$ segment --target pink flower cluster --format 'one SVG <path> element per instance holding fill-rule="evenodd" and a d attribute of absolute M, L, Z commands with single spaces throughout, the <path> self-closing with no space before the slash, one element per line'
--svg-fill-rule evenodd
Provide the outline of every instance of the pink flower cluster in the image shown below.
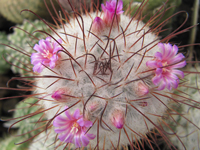
<path fill-rule="evenodd" d="M 81 115 L 79 109 L 76 109 L 73 115 L 68 112 L 70 111 L 66 110 L 65 112 L 65 116 L 61 115 L 57 116 L 54 121 L 53 124 L 55 128 L 55 132 L 58 133 L 58 138 L 62 141 L 66 143 L 74 143 L 77 148 L 79 147 L 86 146 L 89 144 L 89 140 L 91 140 L 95 138 L 96 136 L 92 134 L 87 133 L 88 128 L 92 126 L 93 123 L 90 121 L 84 120 L 82 113 Z M 67 109 L 67 107 L 64 108 Z"/>
<path fill-rule="evenodd" d="M 47 37 L 44 41 L 44 39 L 42 39 L 39 41 L 39 45 L 37 44 L 32 48 L 38 52 L 31 55 L 31 64 L 33 64 L 34 65 L 33 70 L 34 72 L 38 72 L 38 73 L 42 72 L 42 71 L 45 67 L 46 66 L 51 68 L 52 70 L 55 67 L 56 63 L 57 59 L 58 61 L 59 55 L 56 53 L 60 50 L 62 50 L 62 48 L 58 43 L 62 44 L 62 40 L 60 39 L 59 39 L 56 41 L 54 41 L 51 37 Z"/>
<path fill-rule="evenodd" d="M 152 81 L 157 87 L 158 85 L 158 90 L 162 90 L 166 88 L 169 90 L 170 90 L 173 88 L 177 88 L 179 83 L 179 78 L 184 78 L 184 73 L 176 68 L 182 68 L 186 65 L 186 61 L 182 60 L 185 58 L 183 54 L 182 53 L 178 53 L 178 47 L 175 45 L 172 46 L 170 43 L 165 44 L 161 43 L 159 43 L 158 46 L 159 47 L 161 52 L 156 52 L 154 58 L 154 60 L 147 61 L 146 65 L 150 68 L 155 69 L 155 75 L 152 79 Z"/>
<path fill-rule="evenodd" d="M 105 24 L 111 24 L 112 21 L 115 14 L 116 11 L 116 17 L 119 23 L 120 19 L 119 21 L 120 17 L 120 14 L 124 13 L 123 12 L 122 10 L 123 6 L 123 2 L 122 0 L 118 0 L 118 3 L 117 0 L 111 0 L 108 2 L 106 2 L 106 6 L 105 7 L 103 3 L 101 6 L 104 12 L 104 16 L 103 21 L 104 19 Z"/>
<path fill-rule="evenodd" d="M 112 24 L 113 18 L 115 15 L 114 21 L 114 25 L 116 25 L 120 20 L 120 15 L 124 12 L 122 11 L 123 5 L 123 1 L 121 0 L 110 0 L 108 3 L 107 1 L 105 7 L 104 4 L 101 4 L 101 6 L 104 12 L 103 21 L 100 17 L 96 17 L 93 22 L 92 27 L 92 31 L 97 33 L 102 32 L 103 28 L 106 26 L 110 26 Z M 116 11 L 116 16 L 115 14 Z"/>

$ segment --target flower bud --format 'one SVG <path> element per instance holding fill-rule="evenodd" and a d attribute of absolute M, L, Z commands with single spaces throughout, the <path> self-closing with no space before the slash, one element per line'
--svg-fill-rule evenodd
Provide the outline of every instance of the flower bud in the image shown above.
<path fill-rule="evenodd" d="M 59 101 L 66 101 L 70 98 L 65 95 L 69 95 L 69 89 L 65 88 L 60 88 L 54 92 L 51 97 L 56 100 Z"/>
<path fill-rule="evenodd" d="M 103 31 L 101 30 L 103 30 L 105 25 L 104 24 L 103 20 L 99 17 L 96 17 L 93 22 L 92 24 L 91 31 L 95 33 L 99 33 Z"/>
<path fill-rule="evenodd" d="M 123 128 L 125 121 L 125 116 L 124 111 L 117 109 L 118 110 L 114 110 L 113 114 L 111 116 L 111 121 L 116 128 L 121 129 Z"/>
<path fill-rule="evenodd" d="M 140 97 L 148 94 L 149 92 L 149 90 L 148 86 L 141 82 L 139 82 L 137 88 L 136 94 Z"/>

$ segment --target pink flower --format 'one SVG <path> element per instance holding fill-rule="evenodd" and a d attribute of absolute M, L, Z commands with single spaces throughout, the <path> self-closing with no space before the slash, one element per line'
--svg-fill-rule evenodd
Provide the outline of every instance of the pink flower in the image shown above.
<path fill-rule="evenodd" d="M 66 143 L 74 143 L 77 148 L 82 146 L 86 146 L 89 144 L 89 140 L 94 139 L 95 137 L 95 135 L 87 133 L 86 133 L 88 128 L 92 126 L 92 122 L 90 121 L 84 120 L 82 113 L 81 115 L 79 109 L 76 109 L 73 115 L 70 114 L 68 110 L 66 111 L 65 112 L 65 116 L 60 115 L 56 117 L 53 123 L 53 124 L 55 127 L 55 132 L 58 133 L 58 138 L 62 141 Z M 64 108 L 67 109 L 67 107 Z"/>
<path fill-rule="evenodd" d="M 51 37 L 47 37 L 44 41 L 44 39 L 42 39 L 39 41 L 39 45 L 37 44 L 32 48 L 38 52 L 31 55 L 31 64 L 33 64 L 34 65 L 33 70 L 34 72 L 38 72 L 38 73 L 42 72 L 42 71 L 45 67 L 46 66 L 50 67 L 52 69 L 54 68 L 59 57 L 59 55 L 57 55 L 57 51 L 60 50 L 62 50 L 62 47 L 57 43 L 62 43 L 62 41 L 63 40 L 59 39 L 56 41 L 54 41 Z"/>
<path fill-rule="evenodd" d="M 112 23 L 113 17 L 115 13 L 115 8 L 116 10 L 116 16 L 119 23 L 120 19 L 120 14 L 124 13 L 123 12 L 122 10 L 123 6 L 123 2 L 122 0 L 118 0 L 118 3 L 117 2 L 117 0 L 111 0 L 108 2 L 106 2 L 106 6 L 103 5 L 105 4 L 101 4 L 101 6 L 104 12 L 104 19 L 103 17 L 105 24 L 110 25 Z M 117 8 L 116 9 L 116 4 L 117 4 Z M 116 18 L 115 21 L 116 23 Z"/>
<path fill-rule="evenodd" d="M 158 46 L 160 48 L 161 52 L 156 52 L 154 58 L 155 56 L 154 60 L 148 61 L 147 61 L 146 65 L 150 68 L 156 69 L 155 70 L 155 75 L 152 80 L 152 82 L 156 85 L 158 85 L 158 90 L 163 90 L 166 86 L 168 90 L 171 90 L 173 88 L 177 88 L 179 83 L 179 77 L 182 78 L 184 78 L 184 73 L 176 68 L 182 68 L 186 65 L 186 61 L 183 61 L 184 57 L 185 58 L 183 54 L 181 53 L 177 54 L 178 52 L 178 48 L 175 44 L 173 47 L 170 43 L 166 44 L 159 43 Z"/>

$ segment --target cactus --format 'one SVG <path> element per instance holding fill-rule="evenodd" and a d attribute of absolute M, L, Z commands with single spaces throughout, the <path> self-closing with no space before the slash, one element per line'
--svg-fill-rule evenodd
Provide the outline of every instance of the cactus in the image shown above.
<path fill-rule="evenodd" d="M 55 138 L 54 131 L 49 131 L 46 133 L 45 132 L 41 133 L 38 137 L 37 136 L 29 146 L 29 150 L 53 150 L 56 146 L 52 144 L 55 142 Z M 66 145 L 62 145 L 58 147 L 57 150 L 63 150 L 65 146 Z M 70 146 L 68 146 L 68 148 L 70 147 L 71 148 L 72 145 L 73 147 L 72 143 Z M 46 134 L 48 133 L 49 133 L 51 134 Z M 49 136 L 48 137 L 48 138 L 45 137 Z M 73 150 L 73 149 L 69 149 L 72 150 Z M 45 143 L 44 141 L 45 139 Z"/>
<path fill-rule="evenodd" d="M 31 117 L 27 120 L 24 122 L 19 122 L 14 126 L 19 128 L 17 132 L 19 136 L 20 135 L 23 135 L 24 138 L 29 138 L 35 135 L 43 129 L 45 128 L 42 128 L 38 130 L 35 131 L 33 130 L 40 126 L 37 124 L 41 124 L 36 122 L 39 120 L 42 121 L 44 120 L 44 116 L 42 117 L 43 114 L 38 114 L 36 115 Z M 28 98 L 25 100 L 22 101 L 24 102 L 20 102 L 16 107 L 16 111 L 14 113 L 14 118 L 17 118 L 23 116 L 28 115 L 32 113 L 38 111 L 36 110 L 42 109 L 38 106 L 31 106 L 31 104 L 33 104 L 37 102 L 37 99 L 32 98 Z M 29 133 L 29 131 L 32 131 L 32 130 L 34 131 Z M 24 134 L 27 133 L 29 134 Z"/>
<path fill-rule="evenodd" d="M 5 52 L 6 46 L 0 44 L 0 57 L 1 55 L 0 62 L 0 74 L 1 74 L 5 73 L 9 70 L 10 66 L 3 58 Z M 4 44 L 7 44 L 8 43 L 6 33 L 2 32 L 0 32 L 0 42 Z"/>
<path fill-rule="evenodd" d="M 33 34 L 34 31 L 39 30 L 43 30 L 47 32 L 48 32 L 48 28 L 47 27 L 42 21 L 36 20 L 31 22 L 25 19 L 22 25 L 17 25 L 17 28 L 14 28 L 14 33 L 8 35 L 8 39 L 10 43 L 10 47 L 6 47 L 6 49 L 4 53 L 8 54 L 4 56 L 6 57 L 6 58 L 10 63 L 14 64 L 11 68 L 14 73 L 18 73 L 22 75 L 23 75 L 27 72 L 24 70 L 13 66 L 15 65 L 24 69 L 27 67 L 23 65 L 30 61 L 30 59 L 24 56 L 24 54 L 17 52 L 13 49 L 14 48 L 18 48 L 17 49 L 20 47 L 22 52 L 32 53 L 33 51 L 31 47 L 32 46 L 37 42 L 37 41 L 38 40 L 33 37 L 34 35 L 36 38 L 43 37 L 45 36 L 37 32 Z M 27 34 L 30 33 L 30 35 Z M 28 31 L 26 32 L 23 31 Z M 33 35 L 32 37 L 31 34 Z"/>
<path fill-rule="evenodd" d="M 13 124 L 15 128 L 18 128 L 17 132 L 13 133 L 11 136 L 7 137 L 5 136 L 3 141 L 2 139 L 0 143 L 2 147 L 2 149 L 0 150 L 23 150 L 28 149 L 29 145 L 30 145 L 31 141 L 21 144 L 17 144 L 27 139 L 28 138 L 32 137 L 39 133 L 41 131 L 45 129 L 45 127 L 43 127 L 39 128 L 41 124 L 37 121 L 44 121 L 44 114 L 40 113 L 31 117 L 29 117 L 29 119 L 24 122 L 20 122 L 16 124 Z M 36 104 L 37 100 L 38 99 L 31 98 L 27 98 L 16 105 L 16 110 L 13 117 L 18 119 L 15 120 L 19 121 L 21 116 L 26 116 L 39 110 L 40 109 L 41 109 L 38 105 L 34 106 L 31 104 Z M 11 121 L 4 124 L 6 126 L 13 123 L 13 121 Z M 20 138 L 16 138 L 19 137 L 20 135 Z M 28 131 L 33 131 L 31 132 Z M 38 128 L 40 129 L 37 129 Z M 38 130 L 35 130 L 36 129 Z"/>
<path fill-rule="evenodd" d="M 140 17 L 146 17 L 143 20 L 143 22 L 147 22 L 152 16 L 156 14 L 163 5 L 163 3 L 167 1 L 167 0 L 148 0 L 148 3 L 147 4 L 143 9 L 142 13 Z M 168 0 L 167 4 L 166 4 L 164 8 L 161 8 L 166 10 L 164 11 L 163 12 L 162 17 L 160 21 L 161 22 L 168 18 L 169 17 L 173 14 L 175 9 L 181 4 L 181 0 L 175 0 L 177 1 L 172 0 Z M 131 5 L 130 9 L 131 13 L 131 15 L 134 15 L 143 1 L 144 0 L 133 0 L 135 1 L 127 0 L 123 0 L 124 2 L 124 6 L 129 7 Z M 172 9 L 167 9 L 170 7 L 172 7 Z M 144 3 L 147 2 L 147 0 L 145 0 Z"/>
<path fill-rule="evenodd" d="M 54 150 L 56 146 L 57 150 L 63 150 L 65 147 L 65 145 L 56 145 L 52 144 L 55 142 L 55 137 L 54 132 L 53 130 L 49 131 L 49 129 L 47 133 L 44 132 L 42 133 L 31 142 L 29 146 L 29 150 Z M 73 150 L 77 148 L 72 144 L 69 143 L 67 147 L 68 150 Z M 83 150 L 87 150 L 86 148 Z M 45 143 L 44 141 L 45 139 Z M 48 133 L 50 134 L 47 134 Z M 49 138 L 46 138 L 47 137 Z"/>
<path fill-rule="evenodd" d="M 90 6 L 91 2 L 92 1 L 96 3 L 97 0 L 70 0 L 70 2 L 73 6 L 75 8 L 78 10 L 82 9 L 82 4 L 83 4 L 88 8 Z M 72 10 L 68 1 L 69 0 L 58 0 L 59 2 L 66 11 L 71 12 Z"/>
<path fill-rule="evenodd" d="M 164 141 L 168 142 L 167 145 L 172 146 L 167 136 L 163 126 L 170 128 L 168 123 L 164 119 L 172 120 L 171 113 L 180 114 L 173 107 L 172 103 L 179 103 L 190 106 L 197 101 L 188 99 L 182 96 L 178 93 L 174 94 L 177 88 L 183 86 L 185 73 L 198 73 L 195 72 L 180 71 L 186 64 L 185 56 L 181 53 L 177 53 L 180 46 L 168 43 L 171 38 L 185 31 L 177 32 L 175 31 L 161 40 L 159 35 L 162 30 L 162 25 L 157 24 L 156 20 L 163 11 L 164 6 L 162 6 L 157 15 L 150 19 L 146 24 L 139 20 L 125 15 L 123 10 L 123 4 L 122 0 L 110 0 L 101 5 L 102 12 L 89 12 L 84 15 L 74 10 L 74 14 L 67 23 L 63 21 L 69 18 L 59 18 L 57 19 L 61 25 L 58 29 L 51 28 L 53 32 L 45 37 L 40 39 L 33 47 L 34 52 L 26 57 L 32 58 L 25 66 L 28 68 L 32 67 L 32 75 L 27 77 L 16 77 L 11 80 L 21 80 L 25 87 L 19 86 L 19 89 L 10 89 L 13 90 L 28 90 L 35 91 L 26 97 L 34 97 L 38 100 L 37 105 L 40 105 L 42 109 L 28 115 L 28 117 L 34 116 L 39 113 L 45 113 L 47 120 L 44 122 L 46 126 L 45 135 L 42 133 L 37 137 L 46 136 L 39 142 L 45 143 L 50 134 L 55 142 L 52 143 L 54 149 L 64 145 L 65 148 L 71 145 L 75 148 L 102 149 L 128 149 L 128 144 L 133 149 L 137 149 L 144 148 L 143 143 L 148 143 L 151 148 L 153 143 L 158 147 L 156 140 L 158 134 L 163 137 Z M 152 138 L 151 142 L 147 137 L 147 133 Z M 27 119 L 25 114 L 21 120 Z M 26 140 L 32 140 L 32 137 Z M 139 16 L 140 12 L 135 16 Z M 149 27 L 154 22 L 153 26 Z"/>
<path fill-rule="evenodd" d="M 168 0 L 167 4 L 166 3 L 164 7 L 162 7 L 165 1 L 166 2 L 167 0 L 148 0 L 148 3 L 147 3 L 143 9 L 142 14 L 141 12 L 140 16 L 137 16 L 138 18 L 139 19 L 143 17 L 143 22 L 147 23 L 152 16 L 156 15 L 157 12 L 158 14 L 159 9 L 163 9 L 163 13 L 162 11 L 160 18 L 159 23 L 161 23 L 165 20 L 171 16 L 172 16 L 176 9 L 181 3 L 181 0 Z M 130 8 L 129 13 L 130 11 L 132 16 L 133 16 L 140 6 L 143 1 L 144 0 L 133 0 L 135 1 L 127 0 L 123 0 L 124 2 L 124 6 L 128 8 L 129 6 Z M 170 28 L 171 30 L 172 23 L 172 19 L 169 19 L 167 23 L 166 21 L 165 28 Z M 164 34 L 165 35 L 170 33 L 170 29 L 168 32 L 162 34 L 162 35 Z M 144 3 L 147 2 L 147 0 L 145 0 Z"/>
<path fill-rule="evenodd" d="M 171 140 L 178 148 L 179 149 L 184 149 L 184 147 L 189 150 L 190 149 L 197 150 L 199 146 L 200 140 L 200 133 L 199 129 L 200 127 L 200 123 L 199 116 L 200 110 L 198 109 L 199 105 L 196 103 L 193 107 L 186 105 L 181 105 L 179 106 L 179 110 L 180 114 L 184 115 L 184 118 L 180 116 L 182 115 L 177 115 L 173 116 L 173 117 L 177 123 L 178 124 L 174 123 L 171 125 L 178 136 L 183 137 L 181 140 L 185 145 L 183 146 L 181 142 L 174 137 L 171 138 Z M 200 103 L 200 94 L 198 89 L 199 87 L 200 82 L 199 75 L 194 74 L 190 74 L 185 77 L 185 78 L 192 86 L 193 84 L 193 88 L 186 87 L 182 87 L 178 88 L 182 91 L 185 91 L 188 95 L 187 94 L 187 98 L 194 100 L 199 103 Z M 190 68 L 191 73 L 192 72 L 199 71 L 200 69 L 200 67 L 195 68 Z M 184 93 L 178 93 L 182 96 L 185 96 Z M 188 122 L 185 118 L 187 118 L 188 119 L 193 123 Z"/>
<path fill-rule="evenodd" d="M 0 139 L 1 150 L 24 150 L 28 148 L 29 144 L 29 142 L 19 145 L 14 144 L 17 143 L 21 141 L 22 140 L 26 140 L 23 138 L 18 138 L 14 135 L 16 134 L 12 135 L 8 137 L 4 137 L 4 139 Z"/>
<path fill-rule="evenodd" d="M 45 19 L 50 19 L 51 17 L 47 9 L 43 0 L 6 0 L 1 0 L 0 3 L 0 12 L 4 17 L 13 22 L 18 23 L 22 23 L 24 19 L 28 19 L 33 20 L 37 19 L 37 16 L 31 13 L 20 13 L 22 10 L 27 9 L 31 10 L 42 17 L 47 18 Z M 50 0 L 46 0 L 47 5 L 50 9 L 52 13 L 53 12 L 53 8 L 51 6 Z M 55 7 L 58 8 L 58 3 L 55 1 L 57 0 L 54 0 L 52 1 Z"/>

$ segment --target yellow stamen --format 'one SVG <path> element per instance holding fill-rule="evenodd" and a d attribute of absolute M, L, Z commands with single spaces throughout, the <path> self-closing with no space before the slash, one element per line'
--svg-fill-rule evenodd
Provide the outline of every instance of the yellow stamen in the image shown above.
<path fill-rule="evenodd" d="M 52 56 L 52 55 L 48 50 L 44 50 L 44 53 L 42 53 L 43 57 L 50 59 Z"/>

